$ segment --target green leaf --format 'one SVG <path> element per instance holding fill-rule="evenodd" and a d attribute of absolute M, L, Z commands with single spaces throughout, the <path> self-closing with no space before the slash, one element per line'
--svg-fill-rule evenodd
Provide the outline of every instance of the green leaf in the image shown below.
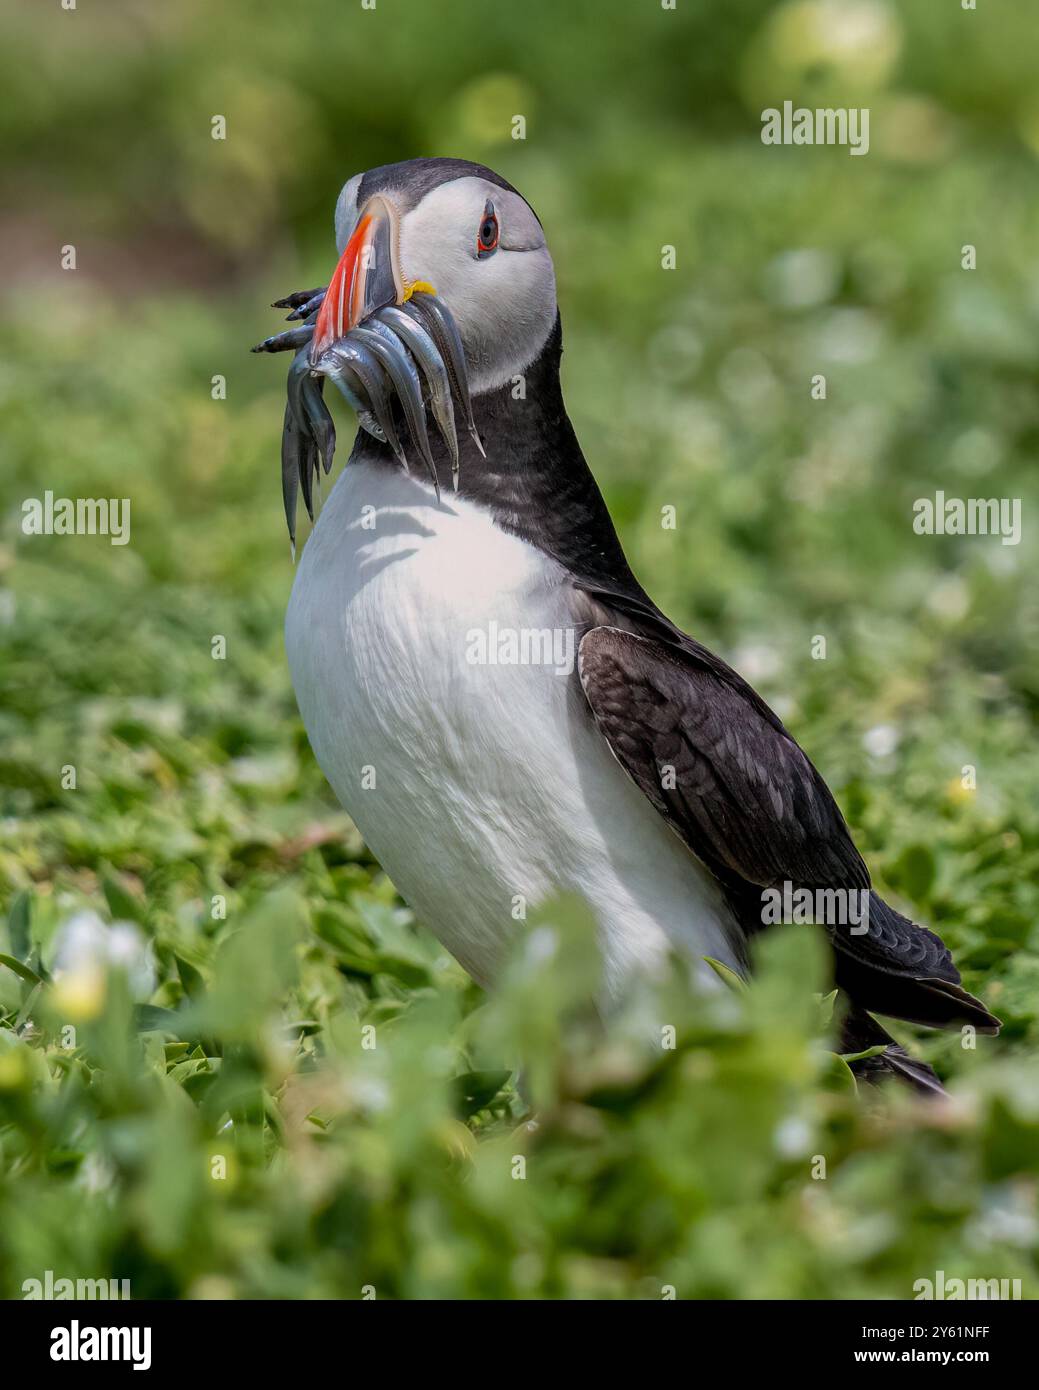
<path fill-rule="evenodd" d="M 179 978 L 185 993 L 190 999 L 196 999 L 205 993 L 205 982 L 199 971 L 180 956 L 175 954 L 174 958 Z"/>
<path fill-rule="evenodd" d="M 195 1103 L 200 1103 L 208 1091 L 218 1081 L 218 1069 L 197 1069 L 183 1081 L 182 1088 Z M 216 1064 L 221 1059 L 213 1059 Z"/>
<path fill-rule="evenodd" d="M 353 973 L 370 976 L 378 970 L 378 961 L 370 941 L 353 913 L 338 903 L 328 903 L 315 912 L 313 922 L 315 933 L 334 950 L 342 966 Z"/>
<path fill-rule="evenodd" d="M 170 1080 L 183 1086 L 188 1079 L 199 1072 L 207 1069 L 208 1064 L 206 1059 L 197 1059 L 192 1057 L 179 1062 L 170 1068 L 167 1074 Z"/>
<path fill-rule="evenodd" d="M 915 901 L 927 901 L 934 883 L 936 872 L 935 859 L 929 847 L 921 842 L 909 846 L 900 854 L 895 866 L 895 876 L 900 887 Z"/>
<path fill-rule="evenodd" d="M 745 980 L 728 966 L 713 958 L 704 956 L 704 960 L 727 986 L 738 992 L 744 992 L 748 988 Z"/>
<path fill-rule="evenodd" d="M 34 970 L 38 977 L 46 983 L 51 983 L 52 977 L 50 973 L 43 963 L 41 957 L 39 949 L 34 946 L 30 954 L 28 962 L 31 969 Z"/>
<path fill-rule="evenodd" d="M 144 904 L 141 899 L 126 888 L 112 870 L 106 869 L 101 872 L 101 886 L 113 920 L 127 920 L 143 924 L 144 918 Z"/>
<path fill-rule="evenodd" d="M 817 996 L 820 1008 L 821 1021 L 824 1027 L 831 1021 L 835 1002 L 839 991 L 836 988 L 825 995 Z"/>
<path fill-rule="evenodd" d="M 27 961 L 31 951 L 31 918 L 32 896 L 28 890 L 17 894 L 12 900 L 8 917 L 9 939 L 14 956 L 20 960 Z"/>
<path fill-rule="evenodd" d="M 882 1054 L 886 1051 L 886 1044 L 878 1044 L 870 1047 L 864 1050 L 850 1054 L 838 1054 L 844 1062 L 849 1063 L 866 1059 Z"/>
<path fill-rule="evenodd" d="M 38 985 L 42 982 L 40 976 L 27 965 L 9 955 L 0 953 L 0 965 L 6 966 L 25 981 L 34 985 Z"/>
<path fill-rule="evenodd" d="M 37 983 L 27 994 L 15 1022 L 15 1028 L 19 1030 L 29 1018 L 39 996 L 42 985 Z"/>
<path fill-rule="evenodd" d="M 299 1020 L 281 1025 L 281 1031 L 294 1036 L 301 1037 L 309 1036 L 322 1032 L 323 1026 L 318 1020 Z"/>
<path fill-rule="evenodd" d="M 154 1005 L 142 1004 L 134 1008 L 134 1023 L 138 1032 L 169 1032 L 180 1039 L 185 1031 L 184 1020 L 174 1011 Z"/>
<path fill-rule="evenodd" d="M 484 1070 L 467 1072 L 455 1078 L 453 1084 L 455 1091 L 457 1105 L 464 1119 L 489 1105 L 507 1083 L 512 1073 L 507 1070 Z"/>
<path fill-rule="evenodd" d="M 838 1054 L 830 1053 L 828 1064 L 822 1078 L 824 1089 L 831 1091 L 840 1091 L 856 1094 L 858 1089 L 856 1078 L 846 1060 Z"/>

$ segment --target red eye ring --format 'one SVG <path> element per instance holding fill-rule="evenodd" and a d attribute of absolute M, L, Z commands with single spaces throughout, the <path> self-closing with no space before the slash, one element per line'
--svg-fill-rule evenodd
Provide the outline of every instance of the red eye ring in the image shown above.
<path fill-rule="evenodd" d="M 499 240 L 499 225 L 497 216 L 492 202 L 488 200 L 477 232 L 477 257 L 486 257 L 494 253 L 498 246 Z"/>

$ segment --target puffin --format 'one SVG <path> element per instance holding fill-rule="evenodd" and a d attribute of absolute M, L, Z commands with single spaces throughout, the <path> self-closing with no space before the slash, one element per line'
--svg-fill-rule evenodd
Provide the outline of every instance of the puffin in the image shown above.
<path fill-rule="evenodd" d="M 415 158 L 350 177 L 335 204 L 337 265 L 328 285 L 279 299 L 295 326 L 260 343 L 254 351 L 294 350 L 282 436 L 282 492 L 293 550 L 299 492 L 314 523 L 297 565 L 285 623 L 286 652 L 298 706 L 316 761 L 377 860 L 416 915 L 481 986 L 492 987 L 525 911 L 563 892 L 588 903 L 598 923 L 606 1011 L 642 975 L 658 972 L 673 953 L 709 974 L 711 961 L 746 976 L 754 940 L 772 919 L 765 902 L 830 891 L 827 902 L 864 904 L 861 912 L 824 911 L 814 918 L 829 942 L 843 1016 L 837 1047 L 867 1082 L 895 1075 L 919 1093 L 944 1094 L 936 1073 L 895 1041 L 874 1015 L 921 1025 L 997 1032 L 1001 1023 L 966 989 L 939 935 L 907 918 L 877 894 L 833 794 L 779 717 L 737 671 L 666 617 L 635 577 L 566 411 L 560 380 L 562 334 L 553 263 L 539 217 L 511 183 L 484 165 L 457 158 Z M 322 393 L 331 381 L 357 414 L 358 430 L 347 462 L 314 520 L 314 500 L 335 451 L 335 428 Z"/>

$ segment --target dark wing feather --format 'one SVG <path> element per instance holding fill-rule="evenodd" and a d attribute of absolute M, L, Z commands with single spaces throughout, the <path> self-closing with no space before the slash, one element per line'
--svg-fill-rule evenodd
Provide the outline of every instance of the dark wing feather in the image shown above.
<path fill-rule="evenodd" d="M 676 631 L 651 637 L 601 625 L 585 633 L 579 648 L 579 674 L 594 720 L 623 767 L 669 824 L 722 883 L 749 933 L 761 926 L 762 889 L 771 887 L 870 889 L 869 875 L 827 785 L 775 715 L 743 680 L 719 659 Z M 837 979 L 859 1006 L 935 1026 L 964 1019 L 989 1032 L 999 1025 L 959 984 L 959 975 L 941 938 L 901 916 L 871 892 L 869 932 L 854 936 L 846 926 L 827 926 L 837 958 Z"/>
<path fill-rule="evenodd" d="M 723 880 L 729 876 L 764 888 L 787 880 L 807 886 L 869 887 L 868 871 L 852 842 L 839 808 L 812 764 L 774 716 L 770 720 L 740 691 L 681 651 L 652 639 L 608 627 L 597 627 L 585 634 L 579 652 L 579 674 L 595 720 L 619 760 L 650 800 L 689 845 Z"/>

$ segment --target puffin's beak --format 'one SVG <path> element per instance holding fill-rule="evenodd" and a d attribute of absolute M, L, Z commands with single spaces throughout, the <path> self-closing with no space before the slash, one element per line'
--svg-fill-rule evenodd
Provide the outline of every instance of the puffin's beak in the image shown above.
<path fill-rule="evenodd" d="M 305 504 L 313 520 L 312 474 L 320 477 L 319 463 L 329 472 L 335 447 L 335 428 L 321 393 L 325 377 L 337 386 L 357 414 L 361 427 L 389 446 L 406 471 L 409 462 L 399 436 L 394 402 L 400 405 L 407 432 L 430 475 L 439 502 L 440 486 L 425 420 L 427 404 L 448 450 L 454 489 L 458 488 L 459 456 L 453 401 L 459 405 L 468 431 L 481 455 L 485 452 L 474 422 L 463 343 L 453 317 L 430 283 L 405 278 L 399 259 L 399 213 L 391 201 L 380 193 L 367 200 L 326 290 L 301 291 L 277 302 L 277 307 L 291 307 L 290 318 L 303 324 L 265 340 L 253 351 L 297 350 L 289 374 L 282 454 L 283 495 L 290 536 L 294 543 L 297 487 L 302 487 Z"/>
<path fill-rule="evenodd" d="M 319 311 L 311 347 L 311 361 L 316 364 L 327 349 L 376 310 L 391 305 L 403 303 L 406 296 L 399 263 L 399 226 L 397 211 L 384 196 L 376 195 L 367 202 L 334 272 Z"/>

